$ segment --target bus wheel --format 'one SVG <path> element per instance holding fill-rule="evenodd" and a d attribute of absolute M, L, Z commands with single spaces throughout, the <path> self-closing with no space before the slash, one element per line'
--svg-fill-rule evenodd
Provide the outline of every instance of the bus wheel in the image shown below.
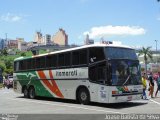
<path fill-rule="evenodd" d="M 28 91 L 27 87 L 25 87 L 23 93 L 24 93 L 24 97 L 27 98 L 28 98 Z"/>
<path fill-rule="evenodd" d="M 34 87 L 30 87 L 29 90 L 29 98 L 34 99 L 36 97 L 35 92 L 35 91 Z"/>
<path fill-rule="evenodd" d="M 90 100 L 90 96 L 88 90 L 85 88 L 81 88 L 78 93 L 78 99 L 80 103 L 85 105 L 88 104 L 89 104 Z"/>

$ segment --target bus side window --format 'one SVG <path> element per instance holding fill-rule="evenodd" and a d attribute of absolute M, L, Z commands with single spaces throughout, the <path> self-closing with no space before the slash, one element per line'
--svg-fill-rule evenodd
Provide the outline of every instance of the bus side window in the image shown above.
<path fill-rule="evenodd" d="M 36 63 L 35 59 L 36 60 L 34 57 L 32 60 L 31 58 L 31 66 L 30 64 L 31 68 L 31 69 L 35 69 Z"/>
<path fill-rule="evenodd" d="M 46 63 L 46 58 L 45 57 L 41 57 L 40 60 L 40 68 L 45 68 L 46 66 L 45 61 Z"/>
<path fill-rule="evenodd" d="M 89 67 L 89 76 L 90 80 L 97 83 L 108 84 L 107 74 L 106 63 L 107 62 L 102 62 L 98 64 L 93 66 Z"/>
<path fill-rule="evenodd" d="M 36 68 L 40 68 L 40 57 L 39 57 L 37 58 L 36 59 Z"/>
<path fill-rule="evenodd" d="M 25 62 L 27 62 L 27 69 L 31 69 L 31 59 L 29 59 Z"/>
<path fill-rule="evenodd" d="M 87 64 L 87 49 L 83 49 L 85 50 L 80 50 L 79 54 L 80 62 L 81 65 L 86 64 Z"/>
<path fill-rule="evenodd" d="M 106 69 L 105 65 L 106 67 L 105 63 L 100 63 L 102 64 L 99 64 L 97 69 L 98 75 L 98 82 L 100 83 L 104 83 L 105 85 L 106 79 Z"/>
<path fill-rule="evenodd" d="M 57 61 L 57 55 L 52 55 L 51 61 L 51 65 L 50 66 L 55 68 L 56 66 L 57 68 L 57 63 L 58 59 Z"/>
<path fill-rule="evenodd" d="M 50 55 L 46 56 L 46 66 L 47 68 L 51 67 L 52 63 L 51 65 L 52 61 L 52 57 L 53 56 Z"/>
<path fill-rule="evenodd" d="M 46 56 L 46 68 L 48 68 L 53 67 L 53 68 L 57 67 L 57 55 L 50 55 Z"/>
<path fill-rule="evenodd" d="M 79 51 L 73 51 L 72 54 L 72 65 L 79 65 Z"/>
<path fill-rule="evenodd" d="M 65 56 L 65 65 L 66 67 L 70 67 L 71 63 L 71 52 L 68 52 L 64 54 Z"/>
<path fill-rule="evenodd" d="M 89 79 L 92 81 L 97 82 L 97 71 L 96 66 L 93 66 L 89 68 Z"/>
<path fill-rule="evenodd" d="M 24 61 L 20 61 L 20 70 L 26 70 L 26 60 L 22 60 Z"/>
<path fill-rule="evenodd" d="M 65 60 L 64 53 L 62 53 L 58 55 L 58 67 L 61 67 L 65 65 Z"/>
<path fill-rule="evenodd" d="M 104 48 L 91 47 L 93 48 L 89 48 L 89 63 L 91 63 L 103 60 L 105 59 L 104 52 Z"/>
<path fill-rule="evenodd" d="M 14 63 L 14 71 L 19 71 L 19 61 L 15 62 Z"/>

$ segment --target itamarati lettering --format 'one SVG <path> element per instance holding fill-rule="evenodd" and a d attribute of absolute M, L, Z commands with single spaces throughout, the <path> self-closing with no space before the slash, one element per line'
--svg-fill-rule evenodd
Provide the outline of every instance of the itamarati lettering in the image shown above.
<path fill-rule="evenodd" d="M 60 72 L 56 71 L 56 76 L 77 76 L 77 70 L 73 70 L 75 71 L 66 71 Z"/>

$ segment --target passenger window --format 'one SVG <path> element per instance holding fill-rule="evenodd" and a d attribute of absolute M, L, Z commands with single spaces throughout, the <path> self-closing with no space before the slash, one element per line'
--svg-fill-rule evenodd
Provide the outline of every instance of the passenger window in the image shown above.
<path fill-rule="evenodd" d="M 31 59 L 29 59 L 26 61 L 27 65 L 27 69 L 31 69 L 32 65 L 31 67 Z"/>
<path fill-rule="evenodd" d="M 57 55 L 48 55 L 46 58 L 46 67 L 57 67 Z"/>
<path fill-rule="evenodd" d="M 93 66 L 89 68 L 89 77 L 91 81 L 96 82 L 97 82 L 97 71 L 96 66 Z"/>
<path fill-rule="evenodd" d="M 58 57 L 58 65 L 59 67 L 64 66 L 65 59 L 64 58 L 64 54 L 59 54 Z"/>
<path fill-rule="evenodd" d="M 85 50 L 81 50 L 79 53 L 80 58 L 79 56 L 80 59 L 80 64 L 87 64 L 87 49 L 83 49 Z"/>
<path fill-rule="evenodd" d="M 72 65 L 79 65 L 79 51 L 73 51 L 72 54 Z"/>
<path fill-rule="evenodd" d="M 65 66 L 70 66 L 71 64 L 71 54 L 72 53 L 68 52 L 66 53 L 65 54 Z"/>
<path fill-rule="evenodd" d="M 89 63 L 92 63 L 106 59 L 105 58 L 104 51 L 102 47 L 97 48 L 99 47 L 91 47 L 93 48 L 89 48 Z"/>
<path fill-rule="evenodd" d="M 26 70 L 26 60 L 22 61 L 20 61 L 20 70 Z"/>
<path fill-rule="evenodd" d="M 19 71 L 19 61 L 15 62 L 14 63 L 14 71 Z"/>

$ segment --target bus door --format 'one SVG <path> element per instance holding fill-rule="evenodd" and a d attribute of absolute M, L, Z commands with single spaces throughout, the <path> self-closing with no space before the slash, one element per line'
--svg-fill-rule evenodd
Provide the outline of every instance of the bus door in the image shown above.
<path fill-rule="evenodd" d="M 91 83 L 94 83 L 91 86 L 91 93 L 95 93 L 96 94 L 91 97 L 94 99 L 95 99 L 95 101 L 104 102 L 102 101 L 106 102 L 108 94 L 107 93 L 107 87 L 106 87 L 108 83 L 107 76 L 107 72 L 108 68 L 106 66 L 106 61 L 101 62 L 96 64 L 93 64 L 89 66 L 89 78 Z"/>

